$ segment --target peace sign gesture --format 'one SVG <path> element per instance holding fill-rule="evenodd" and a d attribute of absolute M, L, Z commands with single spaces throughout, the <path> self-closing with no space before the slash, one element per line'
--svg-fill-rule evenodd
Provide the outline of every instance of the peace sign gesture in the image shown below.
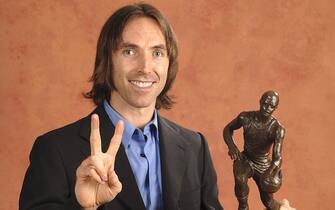
<path fill-rule="evenodd" d="M 119 121 L 116 126 L 114 135 L 111 140 L 109 147 L 106 153 L 101 152 L 101 139 L 99 127 L 99 118 L 97 114 L 93 114 L 91 118 L 91 131 L 90 138 L 91 156 L 85 159 L 77 169 L 76 174 L 75 192 L 78 203 L 85 209 L 97 209 L 101 205 L 114 199 L 117 194 L 121 191 L 122 185 L 117 176 L 114 170 L 115 157 L 120 145 L 124 127 L 123 121 Z"/>

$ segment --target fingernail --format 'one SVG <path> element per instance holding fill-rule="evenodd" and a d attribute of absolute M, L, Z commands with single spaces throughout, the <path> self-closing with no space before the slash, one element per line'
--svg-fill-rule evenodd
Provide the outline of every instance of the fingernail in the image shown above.
<path fill-rule="evenodd" d="M 108 181 L 108 179 L 107 175 L 103 175 L 103 181 L 106 181 L 104 182 Z"/>

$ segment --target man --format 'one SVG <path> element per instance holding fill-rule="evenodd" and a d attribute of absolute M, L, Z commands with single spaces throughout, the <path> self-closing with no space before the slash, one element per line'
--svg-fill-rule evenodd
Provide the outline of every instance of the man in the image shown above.
<path fill-rule="evenodd" d="M 262 96 L 260 100 L 260 111 L 243 112 L 239 114 L 237 118 L 230 122 L 224 129 L 223 136 L 226 143 L 228 145 L 230 158 L 234 160 L 233 169 L 235 181 L 235 193 L 239 203 L 238 210 L 249 210 L 248 203 L 247 204 L 249 189 L 247 183 L 248 179 L 252 177 L 255 181 L 260 192 L 261 200 L 268 210 L 276 210 L 280 209 L 280 203 L 273 199 L 273 193 L 277 191 L 281 185 L 281 173 L 280 169 L 282 160 L 281 153 L 285 130 L 277 120 L 272 115 L 279 103 L 279 97 L 277 93 L 273 91 L 267 91 Z M 238 129 L 243 127 L 244 135 L 244 151 L 241 153 L 235 144 L 233 138 L 233 131 Z M 273 144 L 272 161 L 269 157 L 269 152 Z"/>
<path fill-rule="evenodd" d="M 123 7 L 117 11 L 108 19 L 103 28 L 98 41 L 95 68 L 92 76 L 93 88 L 86 96 L 94 101 L 97 107 L 90 115 L 76 122 L 38 137 L 30 154 L 30 165 L 27 170 L 20 197 L 20 210 L 33 209 L 46 210 L 59 209 L 150 210 L 172 210 L 223 209 L 219 203 L 216 176 L 206 141 L 202 135 L 184 128 L 160 116 L 156 110 L 163 108 L 170 108 L 173 102 L 167 94 L 175 78 L 178 67 L 178 51 L 175 36 L 167 21 L 158 10 L 147 4 L 136 4 Z"/>

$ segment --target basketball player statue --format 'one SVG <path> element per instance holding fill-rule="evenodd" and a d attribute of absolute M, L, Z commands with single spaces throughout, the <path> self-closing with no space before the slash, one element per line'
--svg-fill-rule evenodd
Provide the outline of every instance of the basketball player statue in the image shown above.
<path fill-rule="evenodd" d="M 267 210 L 280 210 L 280 203 L 273 198 L 273 193 L 279 190 L 282 182 L 281 168 L 282 158 L 282 146 L 285 132 L 284 128 L 272 115 L 278 106 L 279 100 L 279 94 L 273 91 L 267 91 L 262 96 L 260 100 L 260 109 L 257 111 L 242 112 L 225 127 L 223 133 L 224 140 L 229 149 L 229 155 L 234 162 L 233 165 L 233 170 L 235 182 L 235 194 L 239 203 L 238 210 L 248 210 L 248 200 L 249 188 L 247 183 L 249 178 L 253 178 L 257 185 L 259 190 L 261 199 Z M 243 126 L 244 146 L 242 153 L 233 141 L 233 131 L 241 128 Z M 270 152 L 272 146 L 272 158 L 270 158 Z"/>

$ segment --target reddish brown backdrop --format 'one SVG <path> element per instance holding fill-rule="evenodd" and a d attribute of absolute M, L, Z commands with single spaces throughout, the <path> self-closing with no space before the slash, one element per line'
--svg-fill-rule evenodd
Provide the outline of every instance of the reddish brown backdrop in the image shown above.
<path fill-rule="evenodd" d="M 211 0 L 181 1 L 148 1 L 162 10 L 173 26 L 179 39 L 180 53 L 180 71 L 172 92 L 178 103 L 172 110 L 162 114 L 186 126 L 204 133 L 208 140 L 218 176 L 221 202 L 227 210 L 236 209 L 237 205 L 233 191 L 232 164 L 227 155 L 227 149 L 221 137 L 222 128 L 241 111 L 257 109 L 260 93 L 272 88 L 281 94 L 281 103 L 276 115 L 287 130 L 284 146 L 284 160 L 283 164 L 284 182 L 281 190 L 275 196 L 280 199 L 287 197 L 298 210 L 332 209 L 333 197 L 335 193 L 335 156 L 333 152 L 335 148 L 333 133 L 335 128 L 334 112 L 335 98 L 334 86 L 335 28 L 334 1 L 288 0 L 269 1 Z M 96 41 L 101 27 L 108 16 L 116 9 L 129 2 L 123 1 L 76 1 L 72 0 L 50 1 L 2 1 L 0 13 L 0 41 L 1 45 L 0 58 L 1 69 L 0 74 L 1 119 L 0 174 L 0 209 L 18 209 L 18 198 L 25 171 L 28 165 L 28 156 L 35 138 L 45 132 L 76 120 L 93 110 L 93 104 L 82 98 L 81 93 L 89 88 L 88 78 L 92 71 L 94 62 Z M 250 182 L 251 188 L 250 197 L 251 209 L 263 209 L 254 183 Z"/>

